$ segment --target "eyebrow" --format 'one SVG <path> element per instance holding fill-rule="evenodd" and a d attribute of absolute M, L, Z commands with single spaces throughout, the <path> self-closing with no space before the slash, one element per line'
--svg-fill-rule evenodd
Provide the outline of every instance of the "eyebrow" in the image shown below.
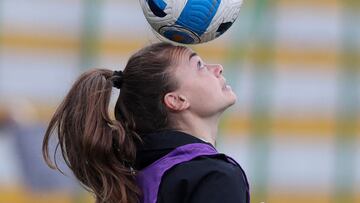
<path fill-rule="evenodd" d="M 194 53 L 191 53 L 189 57 L 189 61 L 190 61 L 192 57 L 197 56 L 197 53 L 193 52 Z"/>

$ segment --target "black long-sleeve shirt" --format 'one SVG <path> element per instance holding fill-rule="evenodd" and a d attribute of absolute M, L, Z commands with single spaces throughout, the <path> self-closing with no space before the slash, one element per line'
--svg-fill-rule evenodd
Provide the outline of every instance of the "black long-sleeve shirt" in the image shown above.
<path fill-rule="evenodd" d="M 173 167 L 166 172 L 162 178 L 158 194 L 157 203 L 249 203 L 249 198 L 246 191 L 247 187 L 246 178 L 240 168 L 226 161 L 225 155 L 219 155 L 214 157 L 200 156 L 190 161 L 179 164 Z M 136 169 L 140 170 L 151 164 L 155 161 L 169 153 L 177 147 L 188 144 L 195 143 L 201 143 L 210 144 L 199 139 L 191 135 L 182 132 L 169 130 L 156 133 L 144 135 L 143 139 L 144 143 L 138 146 L 136 165 Z"/>

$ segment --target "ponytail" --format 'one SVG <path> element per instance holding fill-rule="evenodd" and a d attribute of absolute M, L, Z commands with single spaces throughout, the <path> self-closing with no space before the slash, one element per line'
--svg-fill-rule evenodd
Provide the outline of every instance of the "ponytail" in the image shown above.
<path fill-rule="evenodd" d="M 141 135 L 173 127 L 167 109 L 163 102 L 164 95 L 179 88 L 174 73 L 181 55 L 190 51 L 187 47 L 174 45 L 162 42 L 145 47 L 131 56 L 123 72 L 100 69 L 92 70 L 86 72 L 80 76 L 58 108 L 52 118 L 46 131 L 42 148 L 45 161 L 51 168 L 61 170 L 56 163 L 55 155 L 59 147 L 65 162 L 85 188 L 95 194 L 97 203 L 134 203 L 139 201 L 141 192 L 136 183 L 134 171 L 131 167 L 135 163 L 136 153 L 136 146 L 141 143 Z M 113 86 L 117 88 L 121 88 L 121 92 L 117 100 L 114 111 L 116 120 L 111 119 L 108 112 L 108 107 Z M 49 150 L 50 140 L 55 134 L 58 141 L 52 162 Z"/>
<path fill-rule="evenodd" d="M 49 139 L 56 133 L 58 140 L 56 150 L 59 146 L 65 162 L 85 188 L 95 194 L 97 202 L 102 203 L 133 203 L 138 202 L 141 193 L 136 184 L 134 172 L 131 167 L 135 160 L 136 154 L 136 147 L 135 142 L 139 139 L 134 132 L 129 132 L 127 121 L 112 120 L 109 115 L 108 108 L 115 77 L 112 70 L 98 69 L 85 72 L 75 83 L 56 111 L 51 120 L 45 134 L 42 148 L 45 161 L 51 168 L 61 170 L 56 163 L 56 159 L 51 160 L 49 152 Z"/>

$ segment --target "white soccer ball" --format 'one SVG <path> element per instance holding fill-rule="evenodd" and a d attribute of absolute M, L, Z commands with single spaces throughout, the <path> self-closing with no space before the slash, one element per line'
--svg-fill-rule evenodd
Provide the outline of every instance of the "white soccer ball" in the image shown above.
<path fill-rule="evenodd" d="M 184 44 L 196 44 L 206 42 L 217 38 L 230 28 L 237 18 L 239 14 L 241 5 L 243 0 L 139 0 L 144 14 L 147 20 L 153 29 L 162 36 L 172 41 Z"/>

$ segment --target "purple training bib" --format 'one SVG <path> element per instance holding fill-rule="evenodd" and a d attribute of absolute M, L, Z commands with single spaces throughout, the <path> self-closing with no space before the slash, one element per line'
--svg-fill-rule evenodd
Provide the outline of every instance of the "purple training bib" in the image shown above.
<path fill-rule="evenodd" d="M 219 154 L 214 147 L 207 144 L 199 143 L 195 143 L 193 144 L 189 144 L 178 147 L 163 157 L 153 163 L 139 172 L 137 176 L 137 182 L 143 193 L 143 198 L 141 199 L 141 203 L 156 203 L 158 194 L 158 192 L 162 177 L 167 170 L 180 163 L 184 162 L 189 161 L 199 156 L 210 156 Z M 245 181 L 247 185 L 247 202 L 249 203 L 250 199 L 249 186 L 245 173 L 239 164 L 233 159 L 225 155 L 230 163 L 234 164 L 240 168 L 243 174 Z"/>

